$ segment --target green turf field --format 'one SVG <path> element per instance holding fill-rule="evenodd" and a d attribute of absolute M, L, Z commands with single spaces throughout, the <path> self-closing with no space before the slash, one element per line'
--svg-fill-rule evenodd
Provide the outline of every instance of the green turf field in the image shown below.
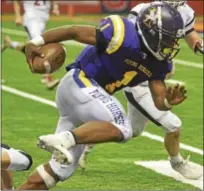
<path fill-rule="evenodd" d="M 197 190 L 197 187 L 178 181 L 174 179 L 157 173 L 144 167 L 139 166 L 134 164 L 134 161 L 151 161 L 166 160 L 167 156 L 162 143 L 143 136 L 133 140 L 125 144 L 105 144 L 97 145 L 88 157 L 87 171 L 83 172 L 78 168 L 76 172 L 69 180 L 57 185 L 54 189 L 58 190 L 79 189 L 93 190 L 97 189 L 120 190 L 190 190 Z M 43 151 L 36 147 L 36 141 L 38 136 L 49 133 L 54 133 L 58 117 L 58 113 L 56 109 L 50 106 L 3 91 L 2 92 L 2 141 L 15 148 L 25 150 L 33 156 L 34 163 L 31 171 L 14 173 L 15 179 L 15 187 L 24 181 L 30 172 L 35 169 L 38 165 L 47 161 L 50 157 L 49 153 Z M 183 121 L 181 142 L 196 148 L 203 150 L 203 69 L 191 66 L 177 65 L 177 71 L 174 79 L 185 82 L 188 89 L 188 99 L 181 105 L 172 109 Z M 22 54 L 13 50 L 6 50 L 2 56 L 2 77 L 5 81 L 3 85 L 7 86 L 54 101 L 55 97 L 55 91 L 49 91 L 41 84 L 39 75 L 32 74 L 29 69 Z M 195 56 L 183 41 L 182 44 L 182 49 L 177 58 L 181 60 L 199 64 L 203 63 L 203 57 Z M 65 63 L 72 63 L 83 47 L 74 45 L 66 46 L 68 55 Z M 181 153 L 186 157 L 190 154 L 193 162 L 203 165 L 203 155 L 182 149 Z M 153 124 L 149 123 L 146 131 L 152 134 L 163 136 L 165 132 Z M 18 28 L 11 22 L 3 22 L 1 27 L 14 30 L 23 30 L 23 28 Z M 48 24 L 48 28 L 56 27 L 62 25 L 71 24 L 71 22 L 59 22 L 53 22 Z M 27 37 L 16 35 L 15 31 L 9 31 L 12 33 L 11 38 L 15 40 L 25 41 Z M 63 66 L 54 76 L 60 78 L 66 73 Z M 123 105 L 126 107 L 125 101 L 121 92 L 116 95 Z M 3 32 L 3 37 L 7 34 Z"/>

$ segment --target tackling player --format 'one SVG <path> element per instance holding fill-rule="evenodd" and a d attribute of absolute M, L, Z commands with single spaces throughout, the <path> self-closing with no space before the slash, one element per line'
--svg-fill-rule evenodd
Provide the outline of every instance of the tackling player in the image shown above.
<path fill-rule="evenodd" d="M 32 40 L 27 44 L 25 49 L 27 60 L 32 70 L 32 61 L 35 56 L 39 56 L 42 54 L 37 47 L 48 43 L 65 41 L 66 40 L 73 40 L 89 44 L 81 53 L 72 65 L 67 66 L 68 73 L 62 79 L 57 89 L 56 98 L 56 102 L 60 117 L 57 126 L 56 135 L 39 136 L 39 146 L 44 149 L 50 151 L 53 155 L 52 159 L 47 164 L 39 166 L 36 170 L 19 189 L 25 190 L 32 189 L 39 189 L 44 190 L 55 186 L 57 182 L 67 180 L 73 173 L 78 165 L 78 161 L 84 149 L 84 144 L 110 142 L 125 142 L 132 137 L 132 128 L 121 104 L 111 95 L 127 86 L 134 86 L 148 79 L 154 102 L 158 109 L 163 110 L 169 110 L 171 105 L 178 105 L 186 99 L 186 91 L 184 87 L 177 85 L 166 88 L 164 81 L 166 75 L 171 69 L 171 65 L 168 60 L 173 58 L 180 50 L 178 40 L 184 36 L 184 25 L 180 14 L 174 9 L 166 3 L 160 3 L 146 8 L 139 16 L 137 23 L 137 27 L 127 19 L 116 15 L 109 16 L 101 21 L 99 28 L 88 26 L 78 26 L 64 27 L 51 30 Z M 85 123 L 81 127 L 76 128 L 81 122 Z M 157 41 L 152 41 L 152 39 L 157 39 Z"/>
<path fill-rule="evenodd" d="M 135 87 L 126 89 L 124 91 L 126 98 L 128 101 L 128 117 L 131 122 L 133 129 L 133 133 L 135 137 L 139 136 L 144 130 L 148 121 L 149 120 L 158 126 L 165 130 L 166 134 L 164 140 L 164 144 L 167 151 L 169 155 L 170 163 L 173 169 L 177 171 L 185 177 L 191 179 L 196 179 L 199 173 L 194 170 L 192 170 L 190 174 L 190 168 L 192 168 L 188 162 L 184 160 L 180 153 L 180 149 L 179 145 L 180 141 L 180 130 L 182 123 L 180 119 L 176 115 L 170 111 L 161 111 L 156 108 L 153 101 L 150 90 L 148 86 L 148 81 Z M 160 0 L 169 4 L 178 10 L 182 17 L 184 22 L 185 30 L 185 41 L 194 52 L 204 54 L 203 41 L 194 29 L 195 19 L 195 14 L 191 7 L 187 4 L 185 0 L 168 0 L 170 1 Z M 130 13 L 128 19 L 135 23 L 138 13 L 147 7 L 150 3 L 142 3 L 133 8 Z M 169 77 L 173 75 L 175 71 L 175 67 L 174 70 L 166 77 Z"/>
<path fill-rule="evenodd" d="M 58 4 L 54 1 L 43 0 L 39 1 L 40 0 L 37 0 L 33 1 L 23 1 L 24 12 L 23 19 L 20 12 L 20 1 L 13 1 L 14 6 L 14 10 L 16 18 L 15 22 L 17 26 L 23 25 L 29 37 L 29 39 L 32 39 L 40 35 L 45 31 L 47 22 L 49 19 L 50 15 L 50 11 L 52 8 L 52 13 L 56 15 L 60 15 Z M 6 48 L 10 48 L 23 52 L 23 49 L 24 45 L 16 41 L 12 41 L 7 35 L 4 40 L 4 44 L 2 46 L 2 51 L 6 49 Z M 48 89 L 51 89 L 57 86 L 60 80 L 59 79 L 55 79 L 49 74 L 44 74 L 46 75 L 42 75 L 42 77 L 41 82 L 45 84 Z"/>
<path fill-rule="evenodd" d="M 26 153 L 22 151 L 14 149 L 9 146 L 5 144 L 1 144 L 1 183 L 2 181 L 1 188 L 2 190 L 6 189 L 11 190 L 9 189 L 13 189 L 13 180 L 12 175 L 10 171 L 17 171 L 28 170 L 32 165 L 32 157 Z"/>
<path fill-rule="evenodd" d="M 165 136 L 164 143 L 166 149 L 169 155 L 170 162 L 173 169 L 177 171 L 185 177 L 191 179 L 195 179 L 198 177 L 198 173 L 195 171 L 189 172 L 190 165 L 180 154 L 180 150 L 179 146 L 180 140 L 180 130 L 182 123 L 180 119 L 176 115 L 170 111 L 162 111 L 158 110 L 154 103 L 148 83 L 148 81 L 134 87 L 130 88 L 131 87 L 125 88 L 124 93 L 128 102 L 127 104 L 128 110 L 128 118 L 130 121 L 133 128 L 133 137 L 139 137 L 144 130 L 149 120 L 158 126 L 165 130 L 166 134 Z M 176 8 L 181 15 L 183 19 L 185 27 L 185 41 L 194 52 L 204 54 L 203 45 L 203 41 L 194 29 L 195 18 L 195 14 L 193 10 L 187 5 L 186 1 L 178 0 L 171 0 L 167 1 L 163 1 L 167 3 Z M 150 3 L 141 3 L 133 8 L 127 18 L 135 24 L 138 14 L 144 9 L 149 6 Z M 80 159 L 79 164 L 81 168 L 85 168 L 85 163 L 86 155 L 91 151 L 88 145 Z M 174 68 L 168 75 L 168 78 L 174 74 L 175 70 L 175 65 Z"/>

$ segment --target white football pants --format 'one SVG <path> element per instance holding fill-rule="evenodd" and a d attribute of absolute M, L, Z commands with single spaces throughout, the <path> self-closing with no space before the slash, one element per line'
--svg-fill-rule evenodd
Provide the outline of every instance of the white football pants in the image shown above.
<path fill-rule="evenodd" d="M 40 11 L 36 12 L 28 11 L 24 13 L 24 26 L 27 33 L 28 33 L 29 39 L 32 39 L 36 37 L 36 36 L 40 36 L 45 30 L 46 28 L 46 24 L 49 18 L 49 14 L 44 16 L 45 15 L 39 16 L 41 15 L 39 14 L 44 14 L 43 12 L 41 13 Z M 46 14 L 48 13 L 44 13 Z"/>
<path fill-rule="evenodd" d="M 126 98 L 128 102 L 128 118 L 130 121 L 131 125 L 133 129 L 133 136 L 135 137 L 140 135 L 144 130 L 148 121 L 150 120 L 151 121 L 155 124 L 163 129 L 167 132 L 174 132 L 179 128 L 181 127 L 182 123 L 180 119 L 174 114 L 170 111 L 164 111 L 158 110 L 154 104 L 151 93 L 149 87 L 150 86 L 144 86 L 138 85 L 138 86 L 131 88 L 129 88 L 125 89 L 124 93 Z"/>
<path fill-rule="evenodd" d="M 86 78 L 83 72 L 79 69 L 72 69 L 65 75 L 58 86 L 56 96 L 56 102 L 60 117 L 57 127 L 56 133 L 64 131 L 68 131 L 73 129 L 77 127 L 81 124 L 91 121 L 105 121 L 109 122 L 113 124 L 120 130 L 124 137 L 125 141 L 132 137 L 132 129 L 125 114 L 125 112 L 121 104 L 117 100 L 117 99 L 110 95 L 93 80 Z M 52 169 L 59 178 L 62 181 L 66 179 L 73 174 L 74 171 L 78 164 L 79 159 L 86 145 L 81 144 L 74 147 L 70 150 L 73 155 L 74 163 L 70 165 L 62 165 L 58 163 L 52 158 L 49 163 Z"/>

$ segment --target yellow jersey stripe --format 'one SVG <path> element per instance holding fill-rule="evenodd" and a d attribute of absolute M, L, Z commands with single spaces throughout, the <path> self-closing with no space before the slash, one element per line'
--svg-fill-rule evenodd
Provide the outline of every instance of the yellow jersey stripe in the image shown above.
<path fill-rule="evenodd" d="M 79 76 L 79 78 L 83 84 L 87 87 L 92 87 L 93 86 L 91 82 L 90 83 L 90 79 L 89 81 L 85 76 L 85 73 L 82 71 L 80 71 Z"/>
<path fill-rule="evenodd" d="M 107 17 L 110 18 L 113 24 L 114 31 L 113 32 L 113 36 L 106 50 L 107 53 L 110 54 L 111 54 L 117 51 L 121 46 L 123 42 L 125 34 L 125 28 L 124 23 L 121 17 L 117 15 L 114 15 Z"/>

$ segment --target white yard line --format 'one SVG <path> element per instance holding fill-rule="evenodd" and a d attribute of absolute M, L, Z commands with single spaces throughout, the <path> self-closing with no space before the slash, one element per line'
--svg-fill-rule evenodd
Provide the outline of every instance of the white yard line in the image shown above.
<path fill-rule="evenodd" d="M 18 96 L 24 97 L 24 98 L 28 99 L 48 105 L 56 108 L 56 106 L 55 102 L 38 96 L 28 93 L 24 92 L 8 86 L 2 85 L 2 90 L 9 93 L 14 94 Z M 192 146 L 181 143 L 180 146 L 182 149 L 201 155 L 203 155 L 203 150 L 202 150 L 198 148 L 192 147 Z M 152 134 L 148 132 L 143 132 L 142 136 L 146 137 L 153 140 L 160 142 L 164 142 L 163 137 L 153 134 Z"/>
<path fill-rule="evenodd" d="M 51 106 L 56 108 L 56 104 L 55 102 L 41 97 L 31 94 L 18 90 L 14 88 L 9 87 L 4 85 L 2 85 L 2 90 L 6 92 L 8 92 L 15 95 L 26 98 L 27 99 L 28 99 L 44 104 Z"/>
<path fill-rule="evenodd" d="M 186 61 L 178 59 L 176 59 L 174 60 L 176 64 L 183 65 L 190 67 L 203 69 L 203 65 L 202 63 L 198 63 Z M 12 35 L 27 37 L 27 33 L 23 31 L 17 30 L 6 28 L 2 28 L 2 33 L 4 33 Z M 85 44 L 74 41 L 65 41 L 64 44 L 69 45 L 74 45 L 83 47 L 87 45 Z"/>
<path fill-rule="evenodd" d="M 158 173 L 166 176 L 171 177 L 178 181 L 180 181 L 184 183 L 192 185 L 198 188 L 203 190 L 203 174 L 202 177 L 200 179 L 196 180 L 190 180 L 185 178 L 171 168 L 169 161 L 165 161 L 161 160 L 163 161 L 135 161 L 135 164 L 138 165 L 139 165 L 152 170 Z M 194 163 L 200 171 L 203 172 L 203 166 L 199 165 Z"/>

